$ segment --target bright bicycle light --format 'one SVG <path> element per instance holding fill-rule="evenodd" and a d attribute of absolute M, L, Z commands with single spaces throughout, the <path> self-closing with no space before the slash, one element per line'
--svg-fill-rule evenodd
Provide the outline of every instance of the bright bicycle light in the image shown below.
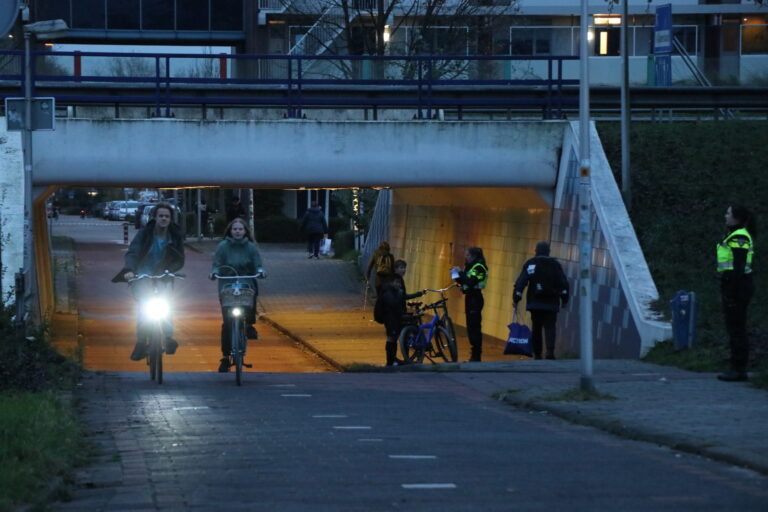
<path fill-rule="evenodd" d="M 143 304 L 143 313 L 145 317 L 154 320 L 161 320 L 169 316 L 169 304 L 165 299 L 158 297 L 153 297 Z"/>
<path fill-rule="evenodd" d="M 235 308 L 232 308 L 232 316 L 236 317 L 240 317 L 242 315 L 242 311 L 241 308 L 237 307 L 233 307 Z"/>

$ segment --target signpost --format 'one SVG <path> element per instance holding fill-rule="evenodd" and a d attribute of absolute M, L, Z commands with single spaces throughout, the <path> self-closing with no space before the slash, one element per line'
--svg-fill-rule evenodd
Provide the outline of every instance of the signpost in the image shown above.
<path fill-rule="evenodd" d="M 31 130 L 35 131 L 44 130 L 55 130 L 55 98 L 51 97 L 33 97 L 31 100 Z M 25 129 L 26 113 L 26 100 L 22 97 L 10 97 L 5 99 L 5 106 L 7 125 L 7 131 L 21 131 Z"/>
<path fill-rule="evenodd" d="M 671 86 L 671 63 L 672 41 L 673 36 L 672 27 L 672 8 L 671 4 L 666 4 L 656 7 L 656 18 L 654 30 L 654 52 L 655 74 L 655 85 L 660 86 Z"/>

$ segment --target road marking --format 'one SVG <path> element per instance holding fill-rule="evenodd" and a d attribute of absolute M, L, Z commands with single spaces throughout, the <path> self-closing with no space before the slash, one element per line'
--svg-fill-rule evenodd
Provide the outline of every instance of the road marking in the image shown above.
<path fill-rule="evenodd" d="M 187 410 L 194 410 L 209 409 L 209 407 L 207 406 L 187 406 L 185 407 L 174 407 L 173 409 L 174 411 Z"/>
<path fill-rule="evenodd" d="M 430 459 L 434 459 L 438 458 L 434 455 L 389 455 L 388 457 L 392 459 L 409 459 L 416 460 Z"/>
<path fill-rule="evenodd" d="M 384 440 L 381 438 L 361 438 L 357 440 L 360 442 L 381 442 Z"/>
<path fill-rule="evenodd" d="M 296 385 L 294 384 L 271 384 L 273 385 L 269 385 L 269 387 L 296 387 Z"/>
<path fill-rule="evenodd" d="M 369 430 L 373 427 L 369 426 L 357 426 L 352 425 L 348 426 L 333 426 L 333 429 L 344 430 Z"/>
<path fill-rule="evenodd" d="M 424 483 L 422 484 L 400 484 L 405 489 L 452 489 L 456 488 L 456 485 L 452 483 Z"/>
<path fill-rule="evenodd" d="M 310 397 L 313 395 L 309 394 L 304 394 L 298 393 L 292 394 L 284 393 L 280 395 L 283 397 Z"/>
<path fill-rule="evenodd" d="M 345 418 L 349 417 L 345 414 L 316 414 L 311 417 L 313 418 Z"/>

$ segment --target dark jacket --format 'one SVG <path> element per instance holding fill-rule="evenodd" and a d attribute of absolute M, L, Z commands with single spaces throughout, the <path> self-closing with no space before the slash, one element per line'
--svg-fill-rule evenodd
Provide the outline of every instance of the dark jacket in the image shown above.
<path fill-rule="evenodd" d="M 240 241 L 231 237 L 227 237 L 226 239 L 219 243 L 213 261 L 211 273 L 214 273 L 227 276 L 242 275 L 255 275 L 258 269 L 262 268 L 262 261 L 258 250 L 253 242 L 244 237 Z M 233 283 L 232 280 L 218 280 L 219 292 L 225 285 Z M 245 280 L 253 289 L 258 290 L 255 279 Z M 235 272 L 226 266 L 235 268 Z"/>
<path fill-rule="evenodd" d="M 548 256 L 539 255 L 527 260 L 524 264 L 521 272 L 515 283 L 513 300 L 516 305 L 521 299 L 524 288 L 528 287 L 526 306 L 527 311 L 536 310 L 559 311 L 561 305 L 565 306 L 569 299 L 569 283 L 559 262 L 555 259 Z M 536 283 L 537 282 L 552 283 L 553 288 L 550 292 L 537 290 Z"/>
<path fill-rule="evenodd" d="M 126 282 L 124 274 L 130 271 L 135 274 L 151 247 L 153 242 L 156 220 L 150 220 L 145 227 L 138 231 L 130 244 L 126 254 L 124 266 L 112 280 L 112 282 Z M 180 227 L 176 223 L 171 223 L 168 228 L 169 243 L 165 248 L 162 260 L 152 270 L 156 274 L 166 271 L 175 272 L 183 267 L 185 260 L 183 239 Z"/>
<path fill-rule="evenodd" d="M 324 234 L 328 232 L 328 229 L 324 214 L 319 206 L 310 207 L 303 216 L 301 224 L 301 230 L 307 234 Z"/>
<path fill-rule="evenodd" d="M 236 218 L 241 218 L 246 219 L 247 215 L 247 211 L 241 202 L 236 204 L 235 203 L 231 203 L 227 206 L 226 211 L 227 222 L 230 222 Z"/>
<path fill-rule="evenodd" d="M 407 313 L 407 301 L 416 298 L 421 297 L 424 293 L 420 291 L 408 295 L 403 278 L 399 275 L 395 274 L 392 279 L 386 282 L 382 287 L 381 293 L 377 299 L 377 303 L 376 307 L 381 308 L 382 315 L 387 332 L 394 335 L 398 334 L 402 326 L 402 316 Z M 393 284 L 395 280 L 400 281 L 400 289 Z"/>

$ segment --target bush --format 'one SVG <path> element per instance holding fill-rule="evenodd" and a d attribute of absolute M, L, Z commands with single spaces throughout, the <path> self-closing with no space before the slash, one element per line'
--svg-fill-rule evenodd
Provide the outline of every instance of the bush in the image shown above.
<path fill-rule="evenodd" d="M 255 237 L 258 242 L 267 243 L 292 243 L 304 241 L 305 237 L 300 231 L 300 222 L 299 220 L 281 216 L 272 216 L 261 219 L 257 219 L 254 224 L 255 233 Z"/>
<path fill-rule="evenodd" d="M 340 217 L 331 217 L 328 224 L 329 232 L 329 237 L 334 238 L 338 232 L 349 230 L 350 220 Z"/>
<path fill-rule="evenodd" d="M 333 245 L 334 253 L 337 258 L 342 258 L 346 254 L 355 249 L 354 244 L 354 232 L 350 230 L 342 231 L 337 232 L 335 237 L 333 237 Z"/>

